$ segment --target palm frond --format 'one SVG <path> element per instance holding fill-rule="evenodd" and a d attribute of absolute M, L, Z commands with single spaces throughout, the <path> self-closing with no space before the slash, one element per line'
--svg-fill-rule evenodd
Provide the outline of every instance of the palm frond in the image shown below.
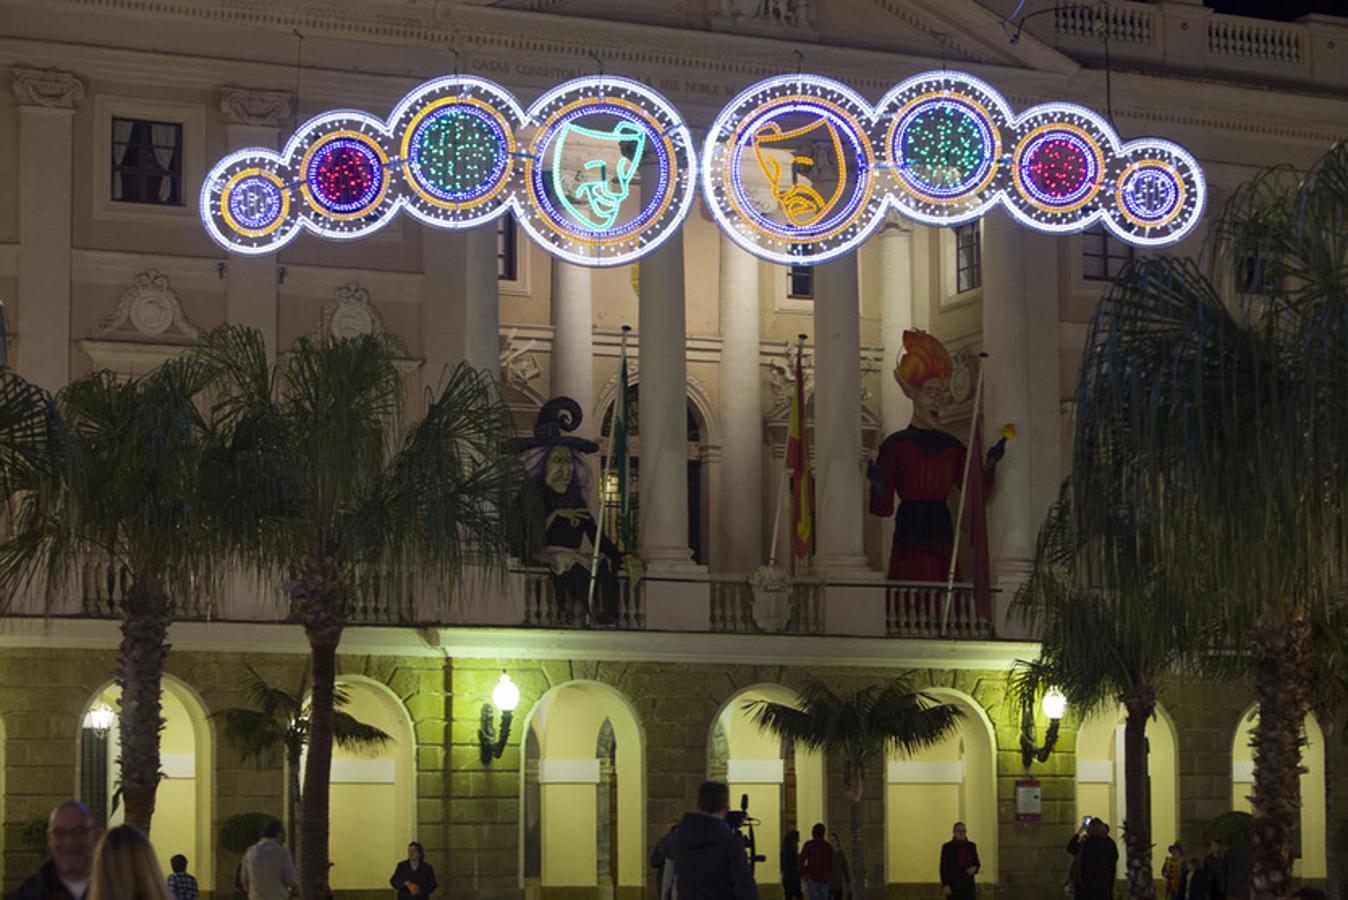
<path fill-rule="evenodd" d="M 234 747 L 245 762 L 252 761 L 260 766 L 271 765 L 280 759 L 286 745 L 286 734 L 280 720 L 259 710 L 244 708 L 225 708 L 212 713 L 212 717 L 221 723 L 222 731 L 226 741 Z"/>
<path fill-rule="evenodd" d="M 348 750 L 373 753 L 383 749 L 393 738 L 378 727 L 359 721 L 349 713 L 339 710 L 335 712 L 334 727 L 334 738 L 338 745 Z"/>

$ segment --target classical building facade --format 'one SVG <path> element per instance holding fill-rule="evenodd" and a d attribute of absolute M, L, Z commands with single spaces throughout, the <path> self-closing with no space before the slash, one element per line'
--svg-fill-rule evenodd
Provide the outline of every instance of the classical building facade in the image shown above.
<path fill-rule="evenodd" d="M 420 839 L 449 893 L 485 897 L 633 897 L 652 888 L 648 851 L 707 775 L 728 779 L 758 819 L 763 893 L 780 891 L 775 852 L 783 831 L 821 821 L 846 835 L 847 797 L 836 762 L 767 741 L 747 722 L 745 700 L 788 700 L 814 678 L 847 690 L 902 671 L 967 713 L 957 735 L 918 758 L 891 757 L 870 773 L 864 804 L 870 886 L 896 898 L 934 891 L 938 848 L 958 818 L 981 847 L 985 896 L 1039 898 L 1060 890 L 1070 862 L 1062 847 L 1083 813 L 1122 823 L 1119 712 L 1066 720 L 1057 751 L 1027 771 L 1020 756 L 1021 714 L 1005 701 L 1007 669 L 1037 650 L 1009 603 L 1030 565 L 1036 532 L 1066 470 L 1077 369 L 1090 317 L 1110 278 L 1139 251 L 1100 229 L 1055 236 L 1024 228 L 1000 210 L 953 230 L 891 217 L 857 252 L 813 267 L 762 263 L 723 235 L 700 200 L 676 237 L 638 265 L 591 269 L 554 259 L 508 218 L 464 233 L 428 229 L 405 215 L 361 242 L 331 242 L 304 235 L 273 255 L 228 255 L 207 237 L 197 209 L 204 175 L 230 150 L 281 147 L 302 121 L 327 110 L 352 107 L 383 118 L 418 83 L 453 72 L 497 81 L 526 104 L 563 80 L 603 72 L 639 79 L 670 99 L 699 139 L 725 104 L 752 82 L 785 72 L 811 71 L 843 81 L 871 101 L 914 73 L 948 66 L 987 80 L 1018 110 L 1049 100 L 1074 101 L 1107 116 L 1122 137 L 1158 136 L 1188 148 L 1207 174 L 1209 218 L 1234 187 L 1268 164 L 1307 165 L 1348 132 L 1348 20 L 1314 16 L 1284 24 L 1219 15 L 1190 2 L 1057 7 L 1043 0 L 683 0 L 618 4 L 612 0 L 337 0 L 323 5 L 255 0 L 3 0 L 0 69 L 13 88 L 0 94 L 0 293 L 10 326 L 10 364 L 49 390 L 97 369 L 144 373 L 219 323 L 251 324 L 279 354 L 301 337 L 389 332 L 401 343 L 412 398 L 460 359 L 497 372 L 523 433 L 546 398 L 567 394 L 583 406 L 582 435 L 603 437 L 617 396 L 621 329 L 630 325 L 638 459 L 637 544 L 649 577 L 624 593 L 618 630 L 565 629 L 544 575 L 521 563 L 504 583 L 471 579 L 456 591 L 360 611 L 342 646 L 341 671 L 355 711 L 396 738 L 375 757 L 343 756 L 334 767 L 333 886 L 343 895 L 382 890 L 408 839 Z M 117 731 L 88 713 L 112 706 L 119 576 L 92 562 L 77 584 L 13 601 L 0 630 L 0 801 L 6 886 L 36 865 L 21 828 L 73 793 L 112 816 Z M 222 597 L 188 601 L 172 631 L 156 847 L 188 855 L 205 889 L 229 894 L 238 856 L 219 846 L 220 825 L 238 813 L 283 811 L 284 772 L 241 762 L 209 715 L 244 702 L 244 664 L 283 684 L 299 683 L 306 648 L 275 587 L 241 581 Z M 978 616 L 966 585 L 957 591 L 947 627 L 935 587 L 884 583 L 891 524 L 866 514 L 865 460 L 913 411 L 890 374 L 908 328 L 933 332 L 955 353 L 950 429 L 965 434 L 981 364 L 987 428 L 1016 425 L 988 513 L 996 596 L 992 617 Z M 1212 817 L 1247 804 L 1251 695 L 1245 686 L 1173 682 L 1151 731 L 1154 839 L 1199 844 Z M 801 334 L 817 493 L 815 556 L 790 586 L 786 620 L 764 631 L 746 576 L 790 547 L 773 523 Z M 1326 743 L 1310 722 L 1299 873 L 1324 876 L 1323 795 Z M 524 692 L 514 729 L 500 757 L 484 764 L 477 739 L 484 706 L 503 667 Z M 1018 781 L 1039 781 L 1038 818 L 1017 803 Z M 1204 224 L 1181 243 L 1154 252 L 1197 255 Z"/>

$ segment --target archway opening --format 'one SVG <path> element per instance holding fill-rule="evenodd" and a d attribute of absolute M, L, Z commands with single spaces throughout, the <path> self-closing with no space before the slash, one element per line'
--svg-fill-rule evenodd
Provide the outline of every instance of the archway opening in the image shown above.
<path fill-rule="evenodd" d="M 525 888 L 595 888 L 601 897 L 641 894 L 646 875 L 644 737 L 629 702 L 612 688 L 595 682 L 575 681 L 551 689 L 530 711 L 525 733 L 525 756 L 521 834 L 523 859 L 522 876 Z"/>
<path fill-rule="evenodd" d="M 1116 835 L 1121 834 L 1126 814 L 1126 783 L 1123 733 L 1127 715 L 1125 707 L 1119 706 L 1098 711 L 1082 723 L 1077 736 L 1077 766 L 1076 811 L 1078 820 L 1086 814 L 1103 819 Z M 1176 731 L 1167 713 L 1158 705 L 1156 714 L 1147 724 L 1145 734 L 1148 745 L 1148 772 L 1153 852 L 1152 872 L 1158 876 L 1168 853 L 1166 848 L 1179 838 L 1178 756 Z M 1127 872 L 1120 866 L 1117 878 L 1124 881 Z"/>
<path fill-rule="evenodd" d="M 824 753 L 789 745 L 754 725 L 747 705 L 759 699 L 795 706 L 800 698 L 784 686 L 767 684 L 749 687 L 735 694 L 723 707 L 712 726 L 708 755 L 708 778 L 729 783 L 732 806 L 738 806 L 746 796 L 750 816 L 762 823 L 755 827 L 756 851 L 768 859 L 755 867 L 755 880 L 762 885 L 781 884 L 777 856 L 786 833 L 794 829 L 801 833 L 801 841 L 808 839 L 812 825 L 826 820 L 826 774 Z"/>
<path fill-rule="evenodd" d="M 413 742 L 408 714 L 399 699 L 382 683 L 343 675 L 337 682 L 349 699 L 341 709 L 359 721 L 379 728 L 392 738 L 381 748 L 365 751 L 334 746 L 330 784 L 330 823 L 329 855 L 335 864 L 330 871 L 330 886 L 335 890 L 388 889 L 388 880 L 397 862 L 405 856 L 408 842 L 416 840 L 415 825 Z"/>
<path fill-rule="evenodd" d="M 891 749 L 886 760 L 885 811 L 886 843 L 886 880 L 891 883 L 932 883 L 938 880 L 939 848 L 951 838 L 953 823 L 962 821 L 967 825 L 969 839 L 976 843 L 981 861 L 980 881 L 985 884 L 997 884 L 998 872 L 996 766 L 996 739 L 993 727 L 983 708 L 969 696 L 950 689 L 932 688 L 924 691 L 940 702 L 957 704 L 965 713 L 957 728 L 941 743 L 907 758 Z"/>
<path fill-rule="evenodd" d="M 1303 725 L 1306 742 L 1302 749 L 1300 782 L 1301 808 L 1299 827 L 1293 841 L 1293 875 L 1302 878 L 1324 878 L 1326 874 L 1324 737 L 1313 716 L 1307 716 Z M 1257 707 L 1251 707 L 1241 719 L 1235 733 L 1232 750 L 1232 809 L 1252 813 L 1250 798 L 1254 779 L 1253 755 L 1250 742 L 1259 720 Z"/>
<path fill-rule="evenodd" d="M 186 684 L 166 674 L 161 679 L 161 701 L 164 726 L 160 734 L 160 770 L 163 776 L 157 785 L 150 840 L 166 873 L 173 855 L 187 856 L 189 867 L 202 885 L 214 884 L 213 805 L 213 733 L 203 704 Z M 96 820 L 111 827 L 123 823 L 125 812 L 120 800 L 120 730 L 117 715 L 120 709 L 120 687 L 110 683 L 94 694 L 81 716 L 78 762 L 79 797 L 93 812 Z M 97 715 L 89 715 L 96 710 L 113 713 L 105 728 Z"/>

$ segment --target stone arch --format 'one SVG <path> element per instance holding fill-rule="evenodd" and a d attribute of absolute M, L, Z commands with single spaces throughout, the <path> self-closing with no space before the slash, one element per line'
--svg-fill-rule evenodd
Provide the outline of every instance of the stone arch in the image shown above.
<path fill-rule="evenodd" d="M 756 831 L 758 849 L 770 862 L 755 868 L 756 880 L 762 885 L 775 885 L 781 882 L 775 860 L 784 835 L 793 828 L 807 835 L 813 823 L 826 820 L 826 762 L 823 752 L 787 747 L 781 740 L 754 727 L 745 705 L 757 699 L 797 706 L 800 695 L 781 684 L 759 683 L 737 690 L 718 710 L 707 732 L 708 778 L 723 778 L 730 786 L 732 807 L 738 807 L 742 797 L 748 795 L 750 815 L 761 822 Z"/>
<path fill-rule="evenodd" d="M 215 732 L 205 703 L 192 685 L 166 672 L 161 677 L 162 715 L 165 723 L 160 737 L 161 771 L 164 775 L 158 785 L 150 838 L 163 864 L 179 852 L 188 857 L 191 868 L 201 884 L 213 885 L 215 846 L 213 831 L 215 798 L 214 769 Z M 77 725 L 77 778 L 80 798 L 90 805 L 98 819 L 117 825 L 124 814 L 120 804 L 114 814 L 110 806 L 119 775 L 114 764 L 119 755 L 119 726 L 115 716 L 105 734 L 86 726 L 87 715 L 100 704 L 116 712 L 119 707 L 120 689 L 111 679 L 96 689 L 82 708 Z"/>
<path fill-rule="evenodd" d="M 1126 811 L 1124 799 L 1125 782 L 1124 778 L 1123 729 L 1127 714 L 1125 708 L 1121 704 L 1103 709 L 1079 723 L 1076 746 L 1076 818 L 1089 815 L 1104 819 L 1116 832 L 1121 833 Z M 1159 873 L 1168 854 L 1165 848 L 1180 837 L 1178 759 L 1178 733 L 1168 712 L 1158 702 L 1155 716 L 1147 723 L 1146 734 L 1149 746 L 1148 761 L 1149 770 L 1153 853 L 1153 871 Z M 1119 871 L 1118 878 L 1126 879 L 1126 871 Z"/>
<path fill-rule="evenodd" d="M 1313 715 L 1307 715 L 1303 724 L 1303 733 L 1306 741 L 1301 758 L 1302 773 L 1300 778 L 1301 806 L 1299 841 L 1294 841 L 1293 875 L 1300 878 L 1323 879 L 1326 873 L 1325 820 L 1325 756 L 1326 743 L 1322 732 Z M 1235 730 L 1232 745 L 1232 809 L 1251 812 L 1250 796 L 1253 780 L 1253 765 L 1250 741 L 1259 717 L 1257 704 L 1253 704 L 1242 713 Z"/>
<path fill-rule="evenodd" d="M 415 777 L 413 721 L 401 699 L 382 681 L 358 674 L 340 674 L 336 683 L 347 692 L 349 701 L 342 709 L 361 721 L 379 727 L 393 738 L 389 744 L 374 752 L 353 752 L 334 745 L 330 786 L 331 827 L 328 852 L 336 864 L 330 871 L 330 885 L 335 891 L 386 889 L 392 863 L 405 856 L 407 843 L 418 838 L 416 832 Z"/>
<path fill-rule="evenodd" d="M 645 735 L 639 719 L 628 698 L 606 683 L 575 679 L 553 687 L 531 707 L 524 721 L 525 764 L 522 768 L 520 849 L 522 887 L 542 889 L 583 888 L 597 890 L 601 896 L 642 889 L 646 878 L 645 853 Z M 600 816 L 603 789 L 608 791 L 609 837 L 618 839 L 611 850 L 609 873 L 603 873 Z"/>
<path fill-rule="evenodd" d="M 998 883 L 997 750 L 996 730 L 984 707 L 969 694 L 949 687 L 930 687 L 922 690 L 940 702 L 952 703 L 964 710 L 964 716 L 951 736 L 936 746 L 906 758 L 891 749 L 886 760 L 885 783 L 886 882 L 930 883 L 936 880 L 936 865 L 941 845 L 950 839 L 953 822 L 965 821 L 970 839 L 977 843 L 981 864 L 980 880 L 986 884 Z"/>

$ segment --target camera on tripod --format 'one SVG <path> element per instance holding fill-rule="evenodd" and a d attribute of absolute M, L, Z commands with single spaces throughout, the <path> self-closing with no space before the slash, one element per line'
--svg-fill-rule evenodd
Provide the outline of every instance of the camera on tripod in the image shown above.
<path fill-rule="evenodd" d="M 741 795 L 740 810 L 730 810 L 726 816 L 726 823 L 742 842 L 752 871 L 754 865 L 766 861 L 766 856 L 757 853 L 754 826 L 762 824 L 760 820 L 750 817 L 748 812 L 749 800 L 748 793 Z"/>

